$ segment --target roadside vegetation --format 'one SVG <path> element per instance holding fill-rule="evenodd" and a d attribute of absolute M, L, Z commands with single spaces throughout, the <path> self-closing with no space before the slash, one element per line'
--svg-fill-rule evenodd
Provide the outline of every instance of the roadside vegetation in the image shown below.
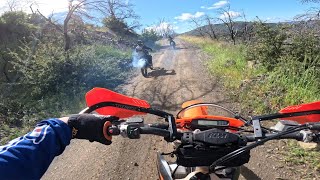
<path fill-rule="evenodd" d="M 11 6 L 19 6 L 19 2 L 8 3 L 9 8 L 0 16 L 0 124 L 0 143 L 2 144 L 30 130 L 40 120 L 51 117 L 59 117 L 80 111 L 84 106 L 84 93 L 94 87 L 102 87 L 114 90 L 118 85 L 122 84 L 130 78 L 132 71 L 131 59 L 132 49 L 139 38 L 153 46 L 160 36 L 157 32 L 146 29 L 142 35 L 136 33 L 135 29 L 139 27 L 138 17 L 132 9 L 133 5 L 124 1 L 85 1 L 70 1 L 69 7 L 62 21 L 42 14 L 41 9 L 33 9 L 31 14 L 15 10 L 20 8 Z M 91 20 L 96 20 L 90 13 L 102 12 L 100 16 L 102 25 L 90 24 Z"/>
<path fill-rule="evenodd" d="M 34 35 L 40 27 L 34 23 L 34 17 L 22 12 L 10 12 L 3 14 L 0 18 L 0 28 L 4 33 L 1 38 L 1 52 L 0 56 L 1 60 L 0 107 L 0 138 L 2 143 L 24 133 L 37 122 L 42 119 L 50 117 L 59 117 L 63 114 L 76 113 L 84 106 L 83 101 L 84 93 L 91 88 L 96 86 L 114 89 L 117 85 L 122 83 L 129 77 L 130 69 L 130 54 L 127 49 L 120 50 L 111 45 L 107 45 L 100 42 L 75 44 L 67 51 L 65 51 L 62 36 L 56 36 L 55 31 L 36 37 Z"/>
<path fill-rule="evenodd" d="M 212 58 L 207 64 L 210 71 L 213 72 L 223 79 L 223 81 L 227 88 L 237 90 L 241 87 L 241 92 L 236 93 L 240 96 L 240 101 L 249 105 L 247 107 L 255 113 L 270 113 L 283 107 L 290 105 L 315 101 L 320 99 L 320 86 L 319 81 L 320 75 L 318 69 L 320 58 L 319 54 L 318 37 L 312 32 L 308 32 L 311 34 L 292 34 L 282 38 L 282 42 L 276 41 L 277 45 L 273 39 L 283 35 L 279 33 L 288 32 L 286 28 L 281 32 L 262 23 L 257 23 L 255 35 L 255 41 L 245 44 L 230 45 L 229 43 L 196 37 L 187 36 L 182 38 L 199 46 Z M 279 45 L 279 49 L 275 50 L 273 49 Z M 290 40 L 290 44 L 286 44 Z"/>
<path fill-rule="evenodd" d="M 301 19 L 292 23 L 269 24 L 258 20 L 250 25 L 251 30 L 248 37 L 235 36 L 236 41 L 233 39 L 225 37 L 214 39 L 209 36 L 182 36 L 183 39 L 199 46 L 209 57 L 207 64 L 209 71 L 221 79 L 225 87 L 233 98 L 240 103 L 240 107 L 242 112 L 248 115 L 254 115 L 266 113 L 274 113 L 287 106 L 316 101 L 320 101 L 320 73 L 319 69 L 320 59 L 320 35 L 318 30 L 320 26 L 319 20 L 312 19 L 308 13 L 308 19 Z M 320 172 L 320 151 L 306 151 L 293 142 L 289 142 L 289 146 L 285 148 L 288 152 L 284 152 L 287 163 L 299 164 L 307 162 L 308 166 Z M 250 41 L 243 41 L 243 39 L 250 39 Z M 300 18 L 306 18 L 306 16 L 300 16 Z M 240 27 L 237 31 L 241 31 Z"/>

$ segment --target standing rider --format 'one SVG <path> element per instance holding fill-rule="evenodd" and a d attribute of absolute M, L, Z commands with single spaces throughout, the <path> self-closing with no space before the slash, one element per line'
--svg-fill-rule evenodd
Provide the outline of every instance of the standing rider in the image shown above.
<path fill-rule="evenodd" d="M 173 38 L 170 34 L 168 37 L 168 39 L 171 46 L 172 41 L 174 44 Z"/>
<path fill-rule="evenodd" d="M 173 49 L 175 49 L 176 44 L 173 40 L 173 37 L 170 35 L 168 35 L 168 38 L 170 46 L 172 46 Z"/>
<path fill-rule="evenodd" d="M 147 59 L 150 69 L 154 70 L 152 69 L 155 69 L 153 67 L 152 56 L 149 54 L 148 50 L 153 51 L 150 47 L 145 46 L 143 42 L 140 40 L 138 40 L 137 45 L 135 49 L 135 50 L 138 54 L 142 54 L 142 57 L 145 57 Z"/>

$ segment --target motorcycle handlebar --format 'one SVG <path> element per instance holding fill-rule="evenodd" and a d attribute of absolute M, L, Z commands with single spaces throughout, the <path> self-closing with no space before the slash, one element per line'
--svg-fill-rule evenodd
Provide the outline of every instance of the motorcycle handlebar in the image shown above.
<path fill-rule="evenodd" d="M 274 138 L 277 139 L 294 139 L 299 141 L 303 141 L 304 137 L 304 134 L 299 132 L 294 132 L 296 133 L 292 133 L 290 134 L 284 135 L 280 137 Z M 252 134 L 248 135 L 244 135 L 248 143 L 249 142 L 253 142 L 259 140 Z M 273 136 L 277 133 L 269 133 L 265 134 L 263 138 L 268 138 Z"/>
<path fill-rule="evenodd" d="M 320 131 L 320 123 L 319 122 L 317 123 L 310 123 L 306 126 L 308 126 L 310 130 L 315 130 Z"/>
<path fill-rule="evenodd" d="M 140 129 L 140 133 L 143 134 L 149 134 L 156 135 L 164 137 L 169 137 L 170 133 L 169 131 L 164 129 L 160 129 L 159 127 L 152 127 L 152 124 L 151 127 L 141 127 Z M 298 141 L 303 141 L 305 137 L 306 136 L 302 133 L 300 132 L 296 132 L 294 133 L 283 135 L 274 139 L 294 139 Z M 247 141 L 248 142 L 253 142 L 258 140 L 259 139 L 255 137 L 254 134 L 249 134 L 247 135 L 243 135 Z M 275 133 L 268 133 L 262 138 L 268 138 L 273 136 L 277 134 Z M 178 137 L 176 137 L 180 140 L 182 136 L 183 133 L 179 133 L 178 131 Z"/>
<path fill-rule="evenodd" d="M 140 138 L 140 134 L 148 134 L 160 136 L 164 137 L 165 139 L 170 137 L 170 135 L 171 135 L 169 130 L 167 130 L 168 126 L 167 124 L 162 124 L 156 123 L 158 124 L 150 124 L 141 126 L 124 124 L 110 127 L 108 129 L 108 133 L 110 136 L 123 134 L 122 135 L 125 137 L 132 138 L 130 139 L 135 139 Z M 304 140 L 313 141 L 318 141 L 317 138 L 312 139 L 305 139 L 307 138 L 305 133 L 301 132 L 294 132 L 292 133 L 283 135 L 279 137 L 275 136 L 279 133 L 270 133 L 264 134 L 264 137 L 260 138 L 256 138 L 254 134 L 246 134 L 240 135 L 248 142 L 254 142 L 260 139 L 270 138 L 275 139 L 294 139 L 300 141 L 306 141 Z M 183 136 L 183 132 L 177 132 L 176 137 L 176 139 L 180 140 Z M 274 136 L 276 138 L 271 138 Z"/>
<path fill-rule="evenodd" d="M 162 124 L 152 124 L 141 126 L 135 124 L 131 125 L 125 124 L 120 124 L 120 125 L 108 127 L 107 132 L 107 134 L 111 136 L 120 135 L 120 134 L 125 137 L 127 137 L 133 139 L 138 139 L 140 136 L 140 134 L 148 134 L 160 136 L 164 137 L 165 139 L 170 137 L 171 133 L 168 129 L 168 125 Z M 181 138 L 182 135 L 183 134 L 178 132 L 177 134 L 177 138 Z"/>
<path fill-rule="evenodd" d="M 140 127 L 140 134 L 149 134 L 161 136 L 166 138 L 170 136 L 170 132 L 168 130 L 152 127 Z"/>

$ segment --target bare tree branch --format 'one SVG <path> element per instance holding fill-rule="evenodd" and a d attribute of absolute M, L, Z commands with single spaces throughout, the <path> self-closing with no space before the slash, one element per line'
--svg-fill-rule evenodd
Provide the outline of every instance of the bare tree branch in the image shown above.
<path fill-rule="evenodd" d="M 190 21 L 193 25 L 194 24 L 196 32 L 198 32 L 201 37 L 205 37 L 205 31 L 203 27 L 202 21 L 197 18 L 193 18 L 195 17 L 191 18 L 190 17 Z"/>
<path fill-rule="evenodd" d="M 37 9 L 37 11 L 39 14 L 40 15 L 49 23 L 55 27 L 59 32 L 63 32 L 62 28 L 57 24 L 53 22 L 52 22 L 51 18 L 48 18 L 45 16 Z"/>
<path fill-rule="evenodd" d="M 10 11 L 16 11 L 17 7 L 18 7 L 18 3 L 17 0 L 6 0 L 6 2 Z"/>
<path fill-rule="evenodd" d="M 217 36 L 214 30 L 213 26 L 214 26 L 212 22 L 213 19 L 208 15 L 205 15 L 204 17 L 207 25 L 209 29 L 210 30 L 205 31 L 209 36 L 211 39 L 217 39 Z"/>
<path fill-rule="evenodd" d="M 104 14 L 106 17 L 116 19 L 120 21 L 125 22 L 130 19 L 133 20 L 131 24 L 126 24 L 128 25 L 128 29 L 134 29 L 141 26 L 139 22 L 134 20 L 141 18 L 134 12 L 133 8 L 133 4 L 129 3 L 128 3 L 124 0 L 106 0 L 106 2 L 104 5 Z"/>
<path fill-rule="evenodd" d="M 55 27 L 59 32 L 63 33 L 64 39 L 64 47 L 65 51 L 68 51 L 71 47 L 71 40 L 68 33 L 70 32 L 69 24 L 71 19 L 77 17 L 77 16 L 86 18 L 93 19 L 94 16 L 90 15 L 90 11 L 95 10 L 97 10 L 102 11 L 102 10 L 105 5 L 105 1 L 99 0 L 82 0 L 78 1 L 74 0 L 69 0 L 68 5 L 68 10 L 62 26 L 57 23 L 52 21 L 52 18 L 49 18 L 45 16 L 38 10 L 37 11 L 47 22 Z"/>
<path fill-rule="evenodd" d="M 219 13 L 220 15 L 220 17 L 218 19 L 227 27 L 229 34 L 230 38 L 235 46 L 236 43 L 236 38 L 238 31 L 239 30 L 235 29 L 235 23 L 234 19 L 240 16 L 234 16 L 230 10 L 230 5 L 229 5 L 225 8 L 221 8 Z"/>
<path fill-rule="evenodd" d="M 242 30 L 242 37 L 244 42 L 246 42 L 250 41 L 250 38 L 251 40 L 253 30 L 253 26 L 250 26 L 246 17 L 246 13 L 245 15 L 244 11 L 242 11 L 242 15 L 241 15 L 244 21 L 244 25 L 243 23 L 244 26 Z"/>
<path fill-rule="evenodd" d="M 301 0 L 302 3 L 310 3 L 311 2 L 316 3 L 320 3 L 320 0 Z"/>

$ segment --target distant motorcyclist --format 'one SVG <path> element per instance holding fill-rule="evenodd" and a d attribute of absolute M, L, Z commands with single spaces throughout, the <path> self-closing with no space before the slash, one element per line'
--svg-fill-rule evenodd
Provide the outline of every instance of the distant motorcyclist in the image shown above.
<path fill-rule="evenodd" d="M 173 37 L 170 35 L 168 35 L 168 39 L 170 46 L 172 46 L 175 50 L 175 45 L 176 45 L 174 41 L 173 42 Z"/>
<path fill-rule="evenodd" d="M 152 57 L 149 53 L 149 51 L 154 51 L 149 47 L 145 46 L 143 42 L 140 40 L 138 40 L 137 45 L 135 49 L 135 51 L 139 54 L 141 54 L 141 56 L 146 58 L 150 67 L 150 69 L 154 70 L 152 69 L 154 69 L 153 66 Z"/>

